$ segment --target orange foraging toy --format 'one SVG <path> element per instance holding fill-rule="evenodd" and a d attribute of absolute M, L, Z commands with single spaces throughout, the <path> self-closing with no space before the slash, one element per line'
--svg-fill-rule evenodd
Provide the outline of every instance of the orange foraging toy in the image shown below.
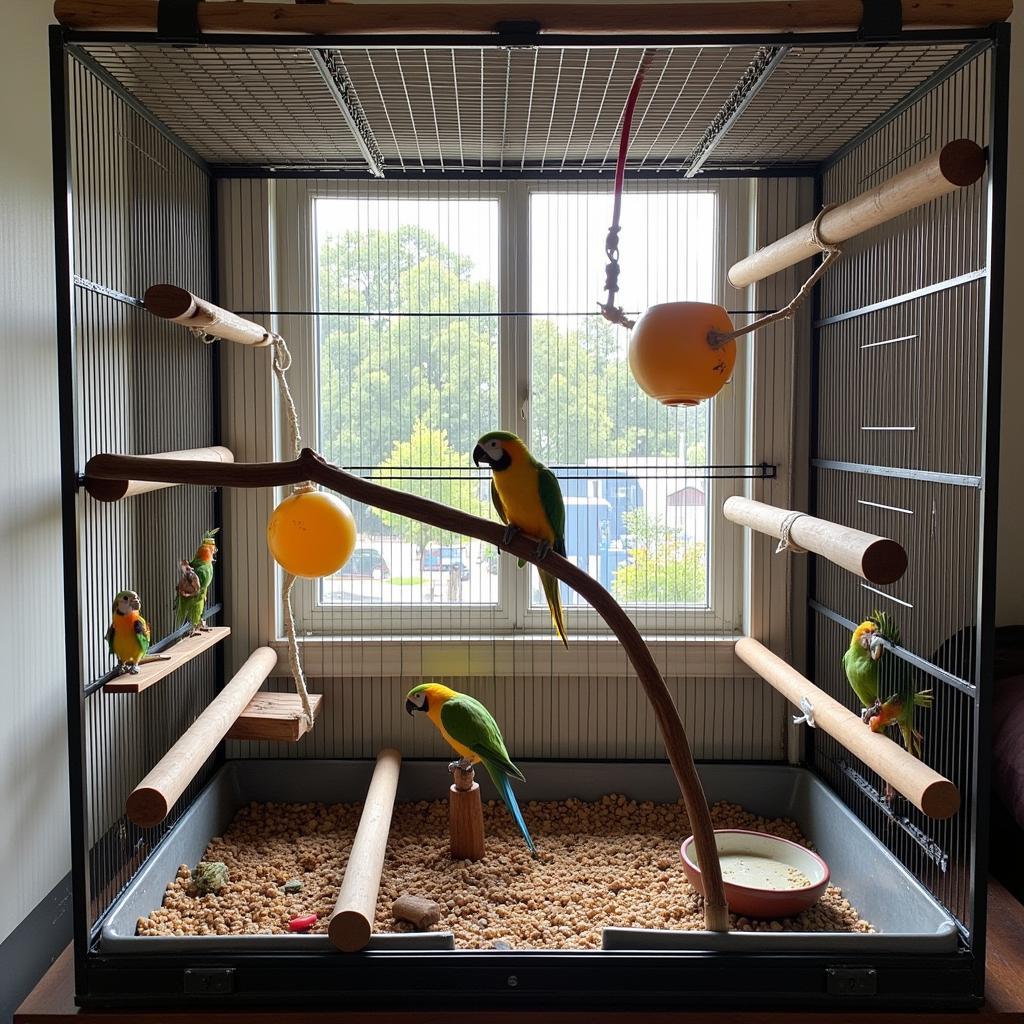
<path fill-rule="evenodd" d="M 630 368 L 639 386 L 650 396 L 667 405 L 695 406 L 702 400 L 714 397 L 731 377 L 736 357 L 735 339 L 718 341 L 715 336 L 731 334 L 733 326 L 725 308 L 714 304 L 691 302 L 673 302 L 651 306 L 637 321 L 631 333 L 628 355 Z"/>
<path fill-rule="evenodd" d="M 352 555 L 356 541 L 356 525 L 349 507 L 333 494 L 312 489 L 298 489 L 279 504 L 271 515 L 267 528 L 268 543 L 272 556 L 292 576 L 311 578 L 328 576 L 338 571 Z"/>

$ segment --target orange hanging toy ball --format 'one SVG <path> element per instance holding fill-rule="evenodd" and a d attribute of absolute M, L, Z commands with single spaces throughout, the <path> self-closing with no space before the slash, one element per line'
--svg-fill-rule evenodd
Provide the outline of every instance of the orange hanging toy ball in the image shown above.
<path fill-rule="evenodd" d="M 726 310 L 718 305 L 693 302 L 673 302 L 651 306 L 637 321 L 631 332 L 628 354 L 630 368 L 639 386 L 650 396 L 667 405 L 695 406 L 702 400 L 714 397 L 731 377 L 736 357 L 736 344 L 734 338 L 717 344 L 713 334 L 727 334 L 734 329 Z"/>
<path fill-rule="evenodd" d="M 285 571 L 299 577 L 316 578 L 332 575 L 342 567 L 352 554 L 356 543 L 356 525 L 349 507 L 333 494 L 315 490 L 299 490 L 285 498 L 275 509 L 268 522 L 267 531 L 268 544 L 272 555 Z"/>

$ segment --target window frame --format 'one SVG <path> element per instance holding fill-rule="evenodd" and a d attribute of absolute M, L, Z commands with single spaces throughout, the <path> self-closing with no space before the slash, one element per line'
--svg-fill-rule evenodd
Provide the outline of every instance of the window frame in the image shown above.
<path fill-rule="evenodd" d="M 371 197 L 492 200 L 498 203 L 499 309 L 531 309 L 530 204 L 534 194 L 564 192 L 564 183 L 543 180 L 383 181 L 305 179 L 277 192 L 272 199 L 270 250 L 276 287 L 275 308 L 287 310 L 317 309 L 317 245 L 314 209 L 318 199 Z M 293 608 L 299 633 L 312 639 L 446 635 L 442 620 L 447 609 L 455 610 L 460 637 L 525 636 L 546 640 L 552 635 L 548 611 L 530 607 L 530 566 L 519 570 L 510 555 L 501 554 L 497 605 L 424 603 L 380 605 L 323 603 L 319 598 L 319 581 L 297 580 L 293 590 Z M 645 634 L 664 638 L 734 634 L 741 630 L 746 597 L 747 561 L 740 553 L 725 562 L 713 557 L 730 529 L 721 511 L 725 498 L 744 491 L 743 479 L 708 479 L 708 606 L 626 606 Z M 725 269 L 744 255 L 750 228 L 750 194 L 721 179 L 697 181 L 677 179 L 630 182 L 630 192 L 713 192 L 716 196 L 716 260 L 717 301 L 725 304 Z M 497 362 L 500 427 L 530 437 L 530 340 L 533 317 L 500 317 Z M 711 409 L 709 463 L 745 463 L 750 425 L 747 409 L 749 361 L 741 347 L 731 384 L 718 395 Z M 293 359 L 289 380 L 301 421 L 319 439 L 316 317 L 281 316 L 276 329 L 287 337 Z M 608 629 L 592 608 L 565 608 L 570 635 L 607 635 Z M 720 229 L 725 195 L 737 205 L 729 214 L 739 227 L 729 233 Z M 284 423 L 275 407 L 275 436 L 282 451 L 289 450 Z M 581 185 L 611 198 L 610 183 L 599 179 Z"/>

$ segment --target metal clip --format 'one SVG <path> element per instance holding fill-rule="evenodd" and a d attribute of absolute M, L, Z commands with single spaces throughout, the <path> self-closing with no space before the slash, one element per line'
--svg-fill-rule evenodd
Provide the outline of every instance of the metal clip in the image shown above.
<path fill-rule="evenodd" d="M 804 713 L 802 716 L 793 716 L 793 724 L 797 725 L 806 723 L 810 728 L 815 728 L 813 705 L 808 697 L 804 696 L 800 699 L 799 705 Z"/>

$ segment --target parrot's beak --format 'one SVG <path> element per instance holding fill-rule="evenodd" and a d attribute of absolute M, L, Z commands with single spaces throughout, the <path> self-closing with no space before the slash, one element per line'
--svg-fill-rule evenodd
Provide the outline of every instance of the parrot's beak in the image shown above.
<path fill-rule="evenodd" d="M 480 466 L 483 462 L 489 466 L 491 465 L 491 460 L 482 446 L 478 444 L 475 447 L 472 454 L 472 459 L 475 465 Z"/>
<path fill-rule="evenodd" d="M 880 638 L 873 636 L 869 642 L 869 651 L 871 659 L 877 662 L 881 656 L 884 650 L 884 644 Z"/>
<path fill-rule="evenodd" d="M 413 716 L 414 712 L 419 709 L 417 705 L 411 700 L 407 699 L 405 703 L 405 709 L 407 713 L 411 716 Z"/>

